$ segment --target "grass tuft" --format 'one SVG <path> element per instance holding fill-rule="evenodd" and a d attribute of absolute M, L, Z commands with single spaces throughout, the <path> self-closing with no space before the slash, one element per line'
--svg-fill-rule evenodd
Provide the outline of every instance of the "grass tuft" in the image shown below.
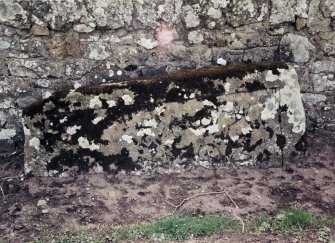
<path fill-rule="evenodd" d="M 286 233 L 293 232 L 291 231 L 305 229 L 318 222 L 317 221 L 313 214 L 309 212 L 298 208 L 292 207 L 282 211 L 274 217 L 267 215 L 263 214 L 254 219 L 249 225 L 249 229 L 254 232 L 259 233 L 267 232 L 273 230 L 277 230 Z"/>
<path fill-rule="evenodd" d="M 238 222 L 234 219 L 230 217 L 192 217 L 188 216 L 186 217 L 170 217 L 163 219 L 158 220 L 148 223 L 141 224 L 136 226 L 122 226 L 114 231 L 113 235 L 113 239 L 116 241 L 138 238 L 149 238 L 169 240 L 183 240 L 187 239 L 192 236 L 195 237 L 204 236 L 228 230 L 235 230 L 238 226 Z"/>
<path fill-rule="evenodd" d="M 316 221 L 315 217 L 309 212 L 306 211 L 302 209 L 296 208 L 290 208 L 282 212 L 283 215 L 282 218 L 277 215 L 275 225 L 277 229 L 283 232 L 286 232 L 291 231 L 297 229 L 305 229 L 317 222 Z"/>

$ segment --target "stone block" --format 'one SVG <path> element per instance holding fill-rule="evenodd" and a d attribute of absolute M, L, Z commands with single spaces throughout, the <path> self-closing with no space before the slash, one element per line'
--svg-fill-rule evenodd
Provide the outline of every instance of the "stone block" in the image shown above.
<path fill-rule="evenodd" d="M 227 165 L 242 166 L 278 166 L 290 159 L 286 156 L 296 153 L 297 144 L 305 132 L 306 120 L 296 70 L 286 64 L 275 62 L 265 62 L 256 64 L 240 64 L 221 67 L 210 67 L 167 74 L 149 79 L 127 81 L 87 86 L 72 90 L 59 91 L 52 96 L 25 108 L 23 112 L 23 122 L 25 137 L 25 172 L 41 176 L 70 176 L 83 173 L 117 173 L 121 171 L 169 173 L 173 171 L 181 171 L 195 166 L 214 167 Z"/>

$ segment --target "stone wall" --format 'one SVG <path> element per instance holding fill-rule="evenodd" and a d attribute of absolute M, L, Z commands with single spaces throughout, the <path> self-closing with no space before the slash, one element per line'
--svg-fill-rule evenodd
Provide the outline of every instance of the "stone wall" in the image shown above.
<path fill-rule="evenodd" d="M 41 99 L 50 97 L 56 89 L 75 88 L 89 84 L 107 83 L 142 76 L 146 77 L 175 70 L 215 65 L 224 65 L 234 63 L 253 63 L 261 61 L 278 60 L 287 62 L 297 70 L 307 118 L 306 142 L 313 143 L 312 151 L 318 141 L 321 148 L 332 143 L 335 132 L 335 100 L 334 96 L 335 82 L 335 2 L 331 0 L 220 0 L 191 1 L 173 0 L 70 0 L 66 1 L 56 0 L 47 1 L 43 0 L 24 1 L 12 0 L 0 0 L 0 152 L 11 152 L 22 149 L 23 141 L 23 130 L 21 120 L 23 108 Z"/>

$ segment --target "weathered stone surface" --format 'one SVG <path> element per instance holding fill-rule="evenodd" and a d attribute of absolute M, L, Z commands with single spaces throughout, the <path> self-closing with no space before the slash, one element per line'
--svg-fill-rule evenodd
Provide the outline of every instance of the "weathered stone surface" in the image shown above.
<path fill-rule="evenodd" d="M 27 19 L 27 14 L 24 10 L 20 4 L 13 0 L 10 0 L 6 1 L 0 1 L 0 23 L 2 23 L 15 26 L 21 26 L 26 23 Z"/>
<path fill-rule="evenodd" d="M 309 4 L 308 17 L 307 25 L 312 32 L 326 31 L 330 31 L 331 18 L 324 18 L 323 13 L 320 11 L 321 3 L 326 1 L 328 0 L 311 0 Z"/>
<path fill-rule="evenodd" d="M 33 25 L 31 31 L 33 35 L 44 36 L 48 36 L 50 34 L 49 31 L 48 27 L 47 26 L 39 25 L 35 25 L 37 24 Z"/>
<path fill-rule="evenodd" d="M 335 61 L 330 60 L 327 60 L 323 61 L 319 61 L 312 63 L 311 67 L 310 76 L 311 79 L 313 83 L 314 90 L 318 92 L 325 91 L 331 91 L 335 90 Z"/>
<path fill-rule="evenodd" d="M 279 51 L 280 59 L 284 61 L 289 61 L 299 63 L 305 63 L 309 61 L 311 54 L 311 52 L 316 49 L 315 48 L 309 41 L 306 37 L 293 34 L 288 34 L 282 37 L 279 48 Z"/>
<path fill-rule="evenodd" d="M 279 1 L 275 0 L 271 0 L 272 6 L 270 18 L 270 23 L 273 24 L 279 24 L 285 22 L 295 22 L 295 17 L 297 16 L 306 18 L 307 16 L 308 5 L 306 0 L 281 0 Z"/>
<path fill-rule="evenodd" d="M 10 42 L 9 42 L 4 39 L 0 39 L 0 50 L 4 50 L 9 49 L 11 45 Z"/>
<path fill-rule="evenodd" d="M 306 26 L 307 22 L 307 19 L 305 18 L 298 17 L 296 21 L 296 28 L 298 31 L 302 29 Z"/>
<path fill-rule="evenodd" d="M 324 16 L 329 18 L 330 17 L 335 17 L 335 2 L 331 0 L 323 0 L 325 1 L 320 1 L 320 8 Z"/>
<path fill-rule="evenodd" d="M 129 81 L 82 87 L 76 90 L 59 92 L 49 98 L 28 107 L 24 111 L 25 151 L 25 171 L 44 176 L 65 176 L 88 172 L 151 171 L 168 172 L 174 170 L 178 171 L 192 166 L 253 165 L 264 166 L 284 164 L 283 158 L 295 152 L 295 146 L 305 132 L 305 117 L 297 75 L 294 69 L 281 63 L 261 63 L 246 65 L 234 65 L 223 67 L 213 67 L 187 71 L 182 71 L 150 79 Z"/>
<path fill-rule="evenodd" d="M 11 61 L 8 63 L 8 67 L 10 71 L 13 76 L 21 77 L 40 78 L 59 78 L 63 76 L 64 74 L 64 68 L 63 63 L 57 61 L 53 62 L 46 62 L 42 60 L 34 60 L 18 59 L 20 60 Z"/>
<path fill-rule="evenodd" d="M 227 2 L 226 0 L 220 2 L 224 3 L 228 3 L 228 7 L 230 7 L 232 11 L 230 11 L 226 9 L 222 9 L 225 14 L 227 11 L 226 17 L 229 24 L 236 27 L 239 26 L 253 23 L 262 22 L 268 14 L 269 9 L 268 2 L 265 0 L 233 0 L 231 5 L 228 0 Z"/>

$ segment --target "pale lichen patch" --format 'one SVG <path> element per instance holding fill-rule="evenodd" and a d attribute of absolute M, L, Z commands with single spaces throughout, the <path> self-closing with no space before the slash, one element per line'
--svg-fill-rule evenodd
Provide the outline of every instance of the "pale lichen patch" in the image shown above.
<path fill-rule="evenodd" d="M 76 134 L 77 130 L 81 129 L 81 126 L 75 125 L 76 126 L 68 127 L 66 131 L 70 136 L 71 134 L 71 136 L 75 134 Z"/>
<path fill-rule="evenodd" d="M 122 98 L 125 104 L 125 105 L 129 105 L 133 104 L 133 98 L 129 95 L 124 95 L 120 98 Z"/>
<path fill-rule="evenodd" d="M 93 143 L 94 142 L 89 142 L 87 138 L 83 137 L 79 137 L 78 139 L 78 143 L 81 148 L 88 149 L 92 151 L 97 150 L 101 149 L 100 148 L 100 146 Z"/>
<path fill-rule="evenodd" d="M 90 100 L 89 106 L 91 109 L 96 108 L 94 107 L 100 108 L 102 107 L 102 103 L 99 96 L 96 96 Z"/>
<path fill-rule="evenodd" d="M 128 143 L 129 144 L 133 143 L 133 136 L 126 135 L 122 135 L 122 140 Z"/>
<path fill-rule="evenodd" d="M 37 150 L 41 149 L 40 148 L 40 140 L 36 137 L 34 137 L 30 139 L 29 142 L 29 146 L 33 147 Z"/>

